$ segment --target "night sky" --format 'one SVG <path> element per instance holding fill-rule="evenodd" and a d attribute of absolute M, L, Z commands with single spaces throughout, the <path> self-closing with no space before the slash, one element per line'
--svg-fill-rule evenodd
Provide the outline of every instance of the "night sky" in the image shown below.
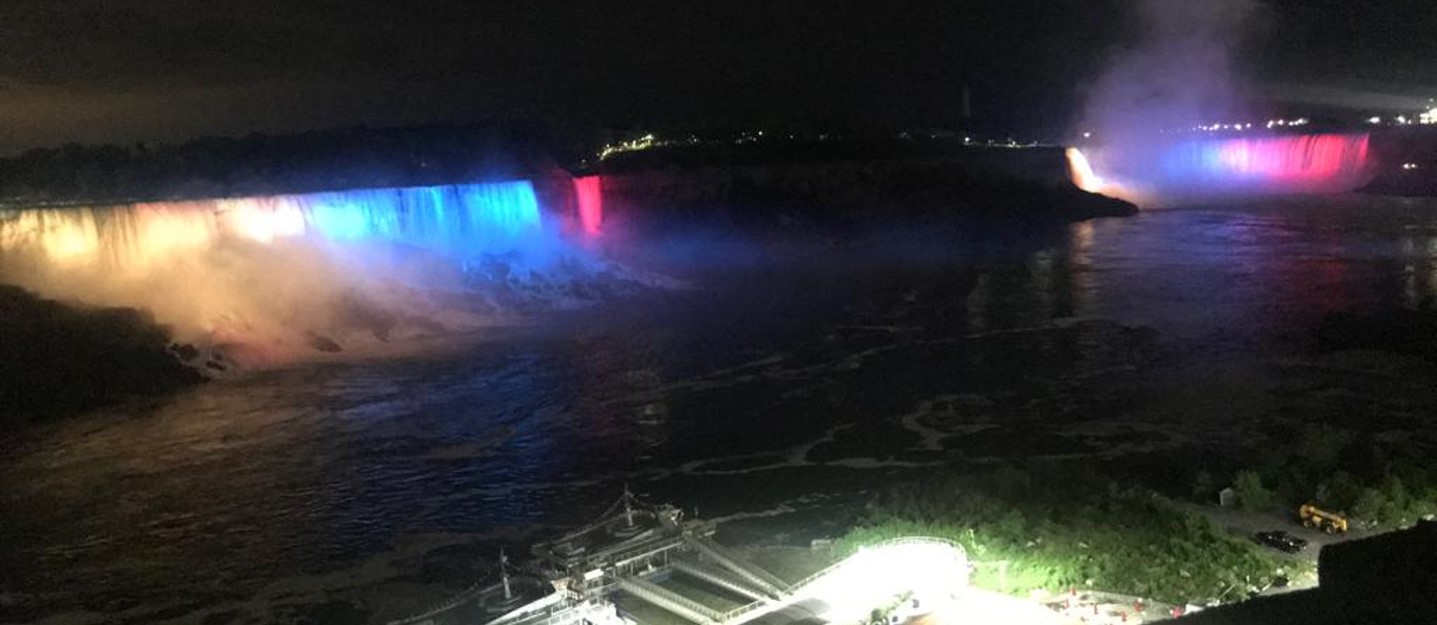
<path fill-rule="evenodd" d="M 613 126 L 833 124 L 961 125 L 960 93 L 968 85 L 981 123 L 1033 133 L 1058 132 L 1072 122 L 1084 92 L 1110 58 L 1139 36 L 1130 1 L 1003 0 L 906 2 L 629 0 L 624 2 L 433 0 L 3 0 L 0 14 L 0 152 L 72 141 L 167 141 L 202 135 L 291 130 L 361 123 L 378 125 L 494 119 L 533 119 L 564 127 Z M 1278 0 L 1254 5 L 1238 56 L 1254 97 L 1356 107 L 1406 106 L 1437 94 L 1437 13 L 1427 0 Z"/>

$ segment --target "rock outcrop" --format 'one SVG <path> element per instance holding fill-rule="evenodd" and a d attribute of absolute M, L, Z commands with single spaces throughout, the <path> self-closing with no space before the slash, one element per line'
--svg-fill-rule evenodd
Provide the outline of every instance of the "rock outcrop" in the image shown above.
<path fill-rule="evenodd" d="M 206 376 L 181 360 L 186 353 L 195 361 L 204 361 L 193 347 L 173 345 L 168 329 L 156 323 L 148 313 L 130 308 L 91 308 L 46 300 L 15 286 L 0 285 L 0 376 L 0 420 L 58 415 L 90 409 L 129 397 L 159 395 L 206 381 Z"/>

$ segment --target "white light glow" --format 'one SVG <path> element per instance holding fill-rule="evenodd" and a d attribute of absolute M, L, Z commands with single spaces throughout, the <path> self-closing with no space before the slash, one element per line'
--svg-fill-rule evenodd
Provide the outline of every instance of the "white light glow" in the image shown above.
<path fill-rule="evenodd" d="M 930 602 L 953 597 L 968 587 L 969 565 L 966 555 L 960 548 L 944 543 L 935 541 L 891 544 L 863 549 L 849 558 L 828 575 L 814 582 L 803 594 L 820 599 L 829 606 L 829 622 L 846 622 L 860 620 L 874 608 L 891 602 L 895 597 L 910 592 L 921 600 Z"/>

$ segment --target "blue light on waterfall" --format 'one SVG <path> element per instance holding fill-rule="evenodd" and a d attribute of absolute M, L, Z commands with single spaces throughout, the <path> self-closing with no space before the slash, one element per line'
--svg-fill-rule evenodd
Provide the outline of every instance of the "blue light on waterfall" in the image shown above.
<path fill-rule="evenodd" d="M 515 183 L 468 185 L 456 187 L 462 201 L 462 205 L 469 213 L 469 224 L 480 225 L 487 231 L 514 238 L 537 231 L 540 225 L 540 213 L 537 199 L 532 184 L 526 181 Z"/>
<path fill-rule="evenodd" d="M 542 233 L 542 218 L 535 190 L 529 181 L 508 182 L 310 194 L 306 213 L 310 226 L 325 239 L 336 241 L 367 241 L 397 243 L 444 253 L 465 254 L 506 250 Z"/>
<path fill-rule="evenodd" d="M 360 205 L 344 201 L 342 197 L 332 197 L 340 194 L 325 194 L 316 198 L 316 202 L 307 211 L 310 224 L 327 239 L 338 241 L 350 241 L 364 239 L 370 237 L 370 217 Z"/>

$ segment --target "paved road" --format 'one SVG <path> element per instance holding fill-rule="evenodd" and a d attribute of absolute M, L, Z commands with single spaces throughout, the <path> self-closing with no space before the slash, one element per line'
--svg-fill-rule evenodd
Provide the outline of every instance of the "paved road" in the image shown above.
<path fill-rule="evenodd" d="M 1205 515 L 1215 523 L 1250 540 L 1256 532 L 1281 530 L 1308 541 L 1309 547 L 1295 554 L 1289 554 L 1269 547 L 1271 553 L 1281 559 L 1310 566 L 1314 572 L 1320 550 L 1327 545 L 1369 537 L 1376 534 L 1368 530 L 1354 529 L 1344 534 L 1331 534 L 1305 527 L 1292 516 L 1279 512 L 1254 512 L 1211 505 L 1185 504 L 1191 509 Z M 1315 587 L 1318 581 L 1316 574 L 1291 576 L 1291 583 L 1287 588 L 1281 589 L 1274 588 L 1263 594 L 1272 594 Z"/>

